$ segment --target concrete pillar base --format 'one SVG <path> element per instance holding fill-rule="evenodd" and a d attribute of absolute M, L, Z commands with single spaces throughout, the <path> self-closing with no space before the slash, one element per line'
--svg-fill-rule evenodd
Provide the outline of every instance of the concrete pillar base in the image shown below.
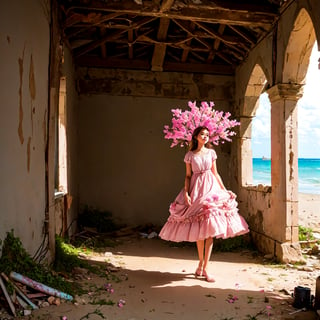
<path fill-rule="evenodd" d="M 277 243 L 276 246 L 276 250 L 275 254 L 277 258 L 280 262 L 287 263 L 306 263 L 306 260 L 303 258 L 300 245 L 297 241 L 297 243 L 281 243 L 283 244 Z"/>
<path fill-rule="evenodd" d="M 279 262 L 284 263 L 292 263 L 290 264 L 299 263 L 306 263 L 306 260 L 303 258 L 299 242 L 291 243 L 290 242 L 280 243 L 260 233 L 256 233 L 252 229 L 250 233 L 252 238 L 252 239 L 256 246 L 259 251 L 272 257 L 276 258 Z"/>

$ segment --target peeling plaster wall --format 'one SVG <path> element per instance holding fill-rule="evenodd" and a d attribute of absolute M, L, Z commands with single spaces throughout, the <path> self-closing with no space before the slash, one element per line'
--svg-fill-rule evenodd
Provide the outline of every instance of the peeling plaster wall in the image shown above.
<path fill-rule="evenodd" d="M 21 239 L 25 247 L 30 253 L 34 253 L 40 245 L 43 235 L 43 226 L 45 215 L 45 152 L 47 117 L 48 91 L 49 23 L 49 6 L 46 1 L 31 0 L 27 2 L 13 1 L 1 1 L 0 8 L 0 50 L 1 54 L 0 65 L 0 81 L 1 85 L 0 94 L 0 108 L 1 112 L 0 123 L 0 143 L 1 147 L 0 170 L 1 191 L 0 196 L 0 238 L 4 240 L 7 232 L 13 229 L 16 236 Z"/>
<path fill-rule="evenodd" d="M 163 133 L 163 126 L 171 122 L 171 109 L 178 107 L 186 110 L 188 99 L 174 99 L 170 97 L 152 97 L 153 88 L 152 84 L 146 85 L 144 91 L 145 97 L 139 97 L 111 95 L 113 89 L 108 86 L 109 94 L 93 93 L 95 89 L 91 81 L 90 86 L 91 94 L 81 95 L 79 101 L 79 158 L 79 199 L 81 208 L 86 205 L 102 210 L 111 212 L 118 222 L 130 224 L 144 224 L 150 222 L 157 225 L 163 224 L 168 216 L 168 209 L 170 203 L 182 188 L 184 183 L 185 167 L 183 160 L 185 152 L 184 148 L 170 148 L 171 141 L 165 140 Z M 213 77 L 212 88 L 217 108 L 227 110 L 230 106 L 230 95 L 225 95 L 226 87 L 232 93 L 233 79 L 228 77 Z M 229 184 L 228 166 L 229 156 L 229 146 L 217 149 L 218 157 L 218 169 L 226 184 Z M 141 73 L 129 72 L 132 85 L 141 80 Z M 166 88 L 170 92 L 174 90 L 175 82 L 171 82 Z M 121 92 L 119 80 L 115 86 L 117 92 Z M 158 82 L 164 81 L 168 75 L 164 74 Z M 100 81 L 95 80 L 97 87 Z M 121 77 L 119 72 L 116 76 Z"/>

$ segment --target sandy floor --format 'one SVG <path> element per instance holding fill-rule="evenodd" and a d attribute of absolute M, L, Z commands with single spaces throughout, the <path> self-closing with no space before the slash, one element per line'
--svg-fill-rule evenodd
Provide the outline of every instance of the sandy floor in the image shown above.
<path fill-rule="evenodd" d="M 300 225 L 307 227 L 309 227 L 316 231 L 320 232 L 320 195 L 303 194 L 299 194 L 299 221 Z"/>
<path fill-rule="evenodd" d="M 197 264 L 195 247 L 190 246 L 182 247 L 175 247 L 159 239 L 144 239 L 132 237 L 123 239 L 124 243 L 112 250 L 107 257 L 95 257 L 96 260 L 105 261 L 106 259 L 115 266 L 121 267 L 120 271 L 114 272 L 114 276 L 122 281 L 107 281 L 102 278 L 92 277 L 82 281 L 92 288 L 91 294 L 76 298 L 77 304 L 64 303 L 59 306 L 53 306 L 33 312 L 33 319 L 60 319 L 66 315 L 68 320 L 91 319 L 101 319 L 100 313 L 107 319 L 137 320 L 142 319 L 193 319 L 255 319 L 317 319 L 315 311 L 309 311 L 290 314 L 296 310 L 292 306 L 293 299 L 290 295 L 296 286 L 305 286 L 310 288 L 314 294 L 316 278 L 319 270 L 313 272 L 299 271 L 295 268 L 266 264 L 261 257 L 255 256 L 252 252 L 246 251 L 234 253 L 217 253 L 213 255 L 210 268 L 216 279 L 216 283 L 209 283 L 200 278 L 195 278 L 194 273 Z M 94 304 L 90 304 L 101 299 L 110 300 L 117 303 L 113 306 Z M 110 293 L 103 288 L 108 282 L 111 286 L 115 293 Z M 122 308 L 116 305 L 121 299 L 125 301 Z M 267 312 L 271 313 L 269 318 Z"/>
<path fill-rule="evenodd" d="M 231 253 L 214 253 L 209 267 L 217 282 L 209 283 L 201 278 L 197 278 L 193 275 L 197 265 L 196 249 L 193 245 L 183 246 L 176 246 L 157 238 L 149 239 L 141 238 L 139 233 L 129 237 L 121 238 L 121 243 L 115 248 L 109 248 L 106 254 L 91 258 L 119 268 L 111 274 L 113 279 L 109 280 L 90 275 L 82 282 L 91 289 L 90 294 L 75 298 L 75 303 L 68 302 L 34 311 L 30 319 L 62 319 L 64 315 L 69 320 L 91 319 L 148 320 L 158 319 L 211 320 L 299 319 L 308 320 L 318 319 L 315 311 L 303 311 L 293 314 L 296 309 L 292 307 L 293 299 L 291 295 L 296 285 L 311 288 L 311 294 L 315 294 L 316 279 L 320 274 L 320 263 L 318 258 L 311 261 L 314 271 L 299 271 L 296 267 L 280 265 L 272 265 L 254 252 L 246 251 Z M 319 220 L 317 216 L 320 200 L 320 196 L 301 195 L 300 204 L 300 222 L 309 227 L 319 227 Z M 116 303 L 112 306 L 101 303 L 102 299 Z M 105 287 L 108 283 L 114 292 L 108 292 Z M 120 301 L 123 306 L 117 306 Z"/>

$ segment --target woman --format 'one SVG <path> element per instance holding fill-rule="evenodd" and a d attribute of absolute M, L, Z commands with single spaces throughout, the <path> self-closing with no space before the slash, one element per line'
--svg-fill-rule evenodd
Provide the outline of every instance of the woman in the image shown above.
<path fill-rule="evenodd" d="M 217 156 L 213 149 L 208 148 L 209 134 L 208 128 L 202 126 L 195 129 L 192 136 L 192 140 L 190 144 L 190 151 L 186 153 L 184 160 L 186 164 L 186 173 L 184 187 L 170 206 L 170 216 L 160 232 L 159 236 L 163 239 L 177 242 L 184 241 L 196 242 L 199 259 L 199 263 L 195 273 L 198 276 L 204 276 L 207 281 L 214 282 L 214 278 L 207 272 L 207 268 L 211 255 L 213 244 L 213 238 L 228 238 L 244 234 L 249 232 L 248 226 L 243 217 L 239 215 L 234 193 L 226 189 L 217 170 L 216 163 Z"/>

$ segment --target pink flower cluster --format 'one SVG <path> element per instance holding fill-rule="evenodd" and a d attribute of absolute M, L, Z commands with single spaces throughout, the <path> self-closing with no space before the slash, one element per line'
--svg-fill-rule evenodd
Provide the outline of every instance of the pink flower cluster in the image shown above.
<path fill-rule="evenodd" d="M 188 146 L 191 140 L 194 129 L 200 126 L 206 126 L 209 130 L 209 141 L 216 145 L 232 140 L 229 138 L 237 133 L 230 129 L 241 124 L 238 121 L 229 119 L 231 115 L 229 112 L 218 111 L 214 109 L 214 102 L 201 102 L 199 108 L 195 102 L 189 101 L 188 105 L 191 110 L 171 109 L 173 115 L 172 120 L 172 126 L 165 125 L 164 128 L 165 139 L 173 139 L 171 146 L 172 147 L 179 145 L 182 147 L 184 146 Z"/>

